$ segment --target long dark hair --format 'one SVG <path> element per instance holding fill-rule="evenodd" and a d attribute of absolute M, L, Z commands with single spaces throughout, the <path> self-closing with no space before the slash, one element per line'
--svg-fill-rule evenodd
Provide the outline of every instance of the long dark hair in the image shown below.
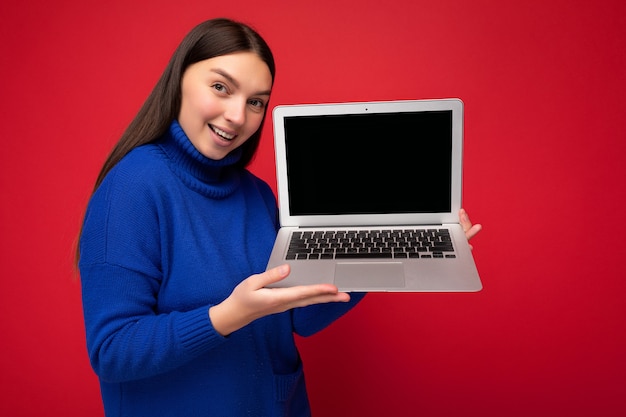
<path fill-rule="evenodd" d="M 181 80 L 186 69 L 192 64 L 208 59 L 238 52 L 254 52 L 267 64 L 273 80 L 275 76 L 275 65 L 273 55 L 268 45 L 258 33 L 246 24 L 223 18 L 217 18 L 200 23 L 187 34 L 175 51 L 156 85 L 107 158 L 97 178 L 93 192 L 97 189 L 111 169 L 126 155 L 133 149 L 141 145 L 153 142 L 162 136 L 179 114 L 181 105 Z M 264 121 L 264 117 L 258 130 L 241 146 L 242 152 L 238 165 L 244 167 L 250 163 L 257 150 Z M 79 257 L 79 249 L 77 243 L 76 254 L 76 262 Z"/>

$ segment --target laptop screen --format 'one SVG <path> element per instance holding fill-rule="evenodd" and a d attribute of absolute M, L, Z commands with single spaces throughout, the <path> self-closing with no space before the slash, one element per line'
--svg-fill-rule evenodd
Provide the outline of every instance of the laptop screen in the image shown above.
<path fill-rule="evenodd" d="M 313 116 L 288 116 L 284 118 L 285 141 L 290 215 L 295 216 L 349 214 L 442 213 L 451 211 L 452 173 L 452 110 L 434 110 L 428 111 L 352 114 Z"/>

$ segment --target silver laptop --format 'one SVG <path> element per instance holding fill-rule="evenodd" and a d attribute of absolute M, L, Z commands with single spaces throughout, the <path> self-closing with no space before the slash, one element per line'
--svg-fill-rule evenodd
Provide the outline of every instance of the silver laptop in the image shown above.
<path fill-rule="evenodd" d="M 281 226 L 268 265 L 268 269 L 284 263 L 291 264 L 291 273 L 287 278 L 273 286 L 279 287 L 333 282 L 341 291 L 396 292 L 466 292 L 482 290 L 482 285 L 471 252 L 458 218 L 462 192 L 463 104 L 459 99 L 424 100 L 276 106 L 273 112 L 279 207 Z"/>

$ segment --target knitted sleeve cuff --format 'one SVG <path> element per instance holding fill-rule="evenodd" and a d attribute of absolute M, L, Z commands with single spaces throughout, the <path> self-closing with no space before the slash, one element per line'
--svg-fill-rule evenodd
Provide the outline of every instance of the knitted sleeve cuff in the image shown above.
<path fill-rule="evenodd" d="M 184 313 L 179 313 L 176 322 L 177 330 L 177 334 L 180 339 L 181 344 L 191 355 L 199 355 L 208 351 L 225 342 L 227 339 L 218 333 L 214 328 L 210 320 L 208 312 L 208 307 L 203 307 Z"/>

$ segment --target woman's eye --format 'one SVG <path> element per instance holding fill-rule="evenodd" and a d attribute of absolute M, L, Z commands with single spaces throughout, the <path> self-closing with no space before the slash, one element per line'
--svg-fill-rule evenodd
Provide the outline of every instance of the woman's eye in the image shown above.
<path fill-rule="evenodd" d="M 262 108 L 266 105 L 265 104 L 263 101 L 256 99 L 251 99 L 250 101 L 249 99 L 249 104 L 253 106 L 254 107 Z"/>
<path fill-rule="evenodd" d="M 219 92 L 227 92 L 227 90 L 226 86 L 220 83 L 216 83 L 212 85 L 212 88 Z"/>

